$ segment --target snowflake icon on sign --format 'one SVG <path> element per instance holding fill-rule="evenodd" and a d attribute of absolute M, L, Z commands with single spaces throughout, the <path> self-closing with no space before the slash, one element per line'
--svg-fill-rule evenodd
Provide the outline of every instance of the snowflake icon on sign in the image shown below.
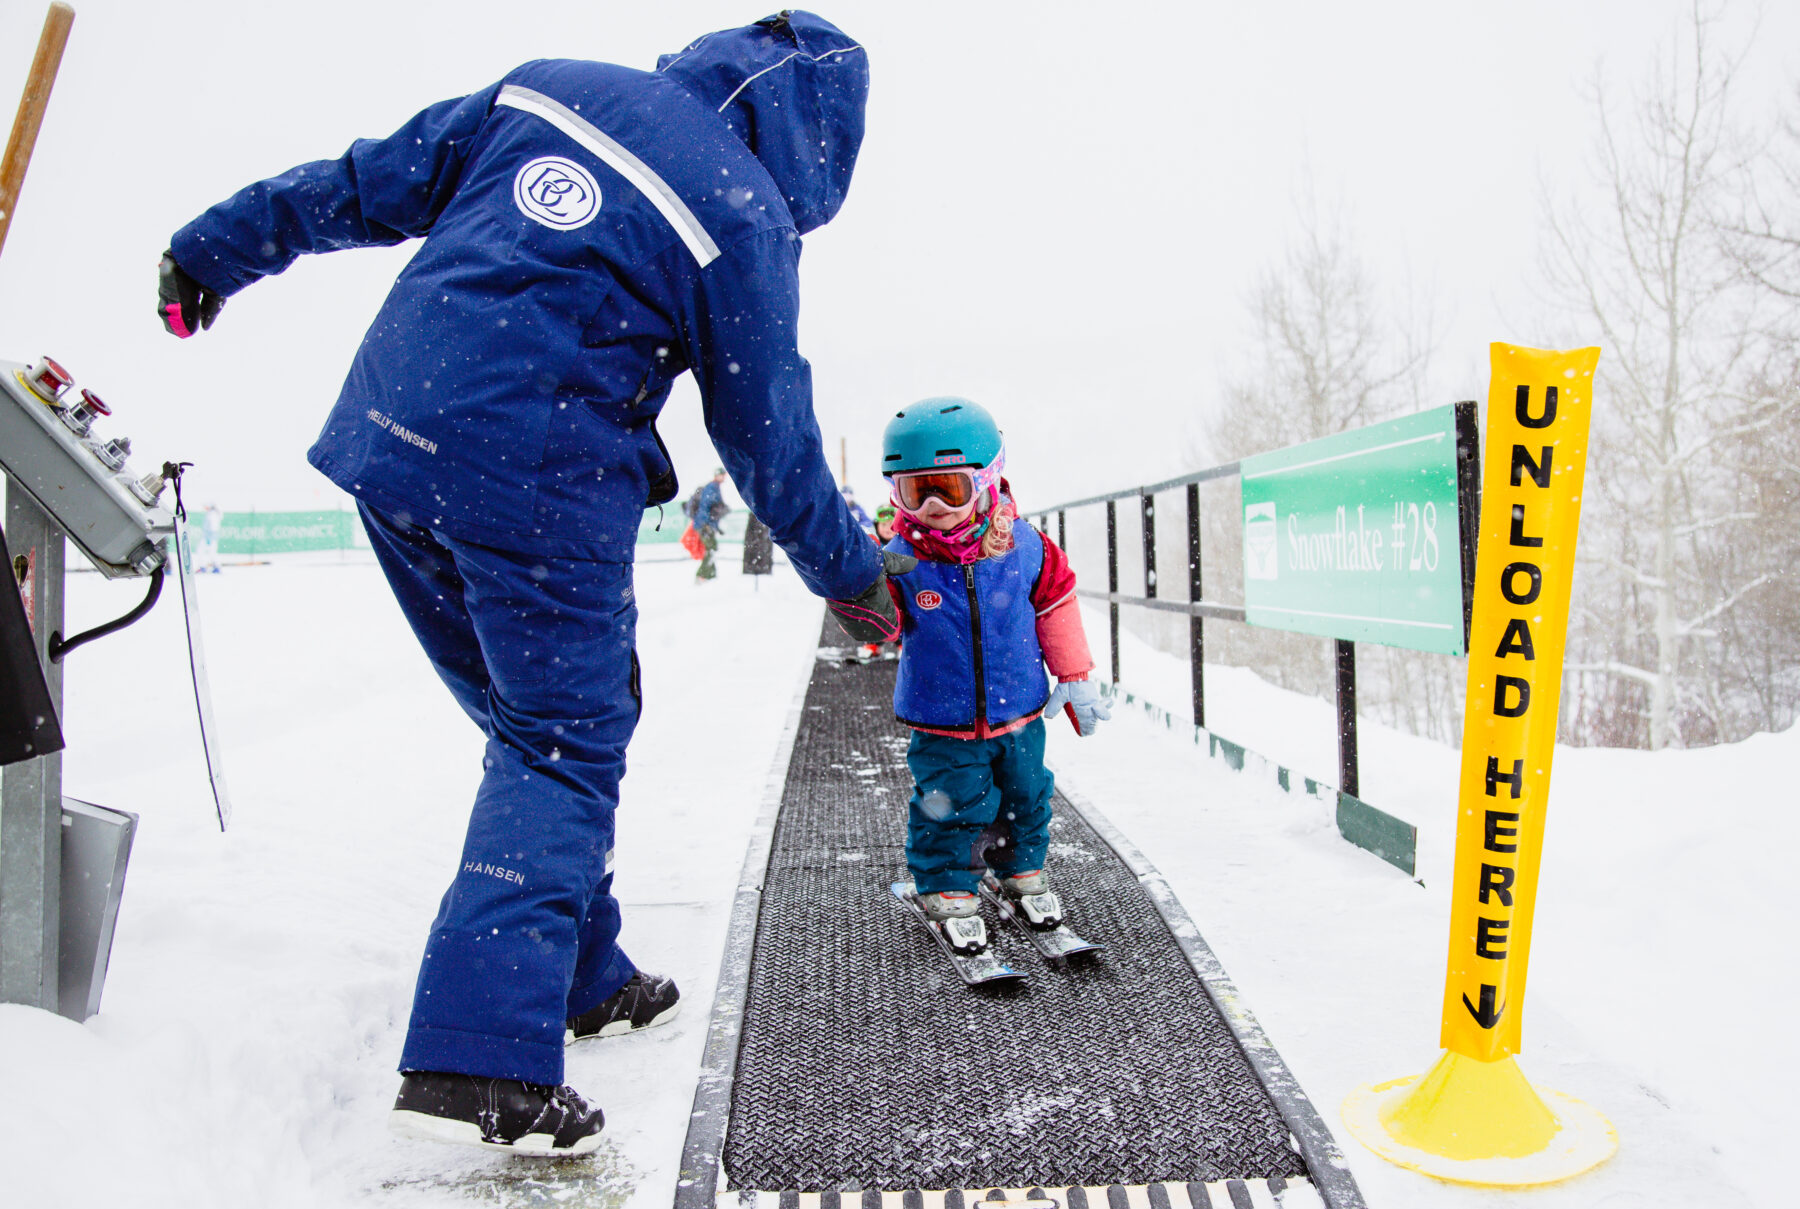
<path fill-rule="evenodd" d="M 514 188 L 515 203 L 524 214 L 543 225 L 558 230 L 571 230 L 589 223 L 600 210 L 601 193 L 595 178 L 581 165 L 562 157 L 541 157 L 526 164 L 515 177 Z"/>

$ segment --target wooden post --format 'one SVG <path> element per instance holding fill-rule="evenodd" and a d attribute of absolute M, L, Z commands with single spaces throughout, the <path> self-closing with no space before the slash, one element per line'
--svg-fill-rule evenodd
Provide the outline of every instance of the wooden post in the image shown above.
<path fill-rule="evenodd" d="M 4 245 L 22 185 L 75 14 L 69 5 L 59 1 L 50 5 L 16 116 L 0 167 L 0 249 Z"/>

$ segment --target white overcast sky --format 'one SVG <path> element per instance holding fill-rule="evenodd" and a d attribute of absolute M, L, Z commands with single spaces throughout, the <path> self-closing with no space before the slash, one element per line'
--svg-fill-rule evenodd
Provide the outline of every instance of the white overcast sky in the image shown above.
<path fill-rule="evenodd" d="M 1221 375 L 1244 357 L 1246 290 L 1295 233 L 1295 201 L 1309 173 L 1319 194 L 1345 198 L 1369 266 L 1385 286 L 1428 285 L 1440 305 L 1439 403 L 1484 391 L 1486 341 L 1543 339 L 1531 290 L 1542 179 L 1558 190 L 1582 187 L 1594 122 L 1582 90 L 1600 61 L 1621 90 L 1643 81 L 1654 48 L 1675 38 L 1685 6 L 1675 0 L 1237 4 L 820 1 L 818 9 L 868 46 L 873 80 L 867 137 L 849 201 L 836 221 L 806 239 L 802 347 L 815 366 L 818 415 L 834 458 L 843 436 L 863 499 L 881 493 L 874 467 L 881 425 L 896 406 L 931 393 L 964 393 L 990 405 L 1008 433 L 1012 474 L 1028 506 L 1188 470 L 1197 422 L 1215 404 Z M 77 0 L 74 31 L 0 267 L 0 358 L 25 361 L 48 351 L 116 408 L 111 431 L 133 436 L 137 461 L 194 460 L 194 493 L 232 510 L 335 506 L 340 494 L 303 462 L 357 343 L 408 249 L 368 250 L 311 258 L 233 298 L 215 329 L 185 343 L 164 336 L 154 316 L 155 263 L 175 228 L 246 183 L 390 131 L 427 102 L 481 88 L 530 57 L 593 57 L 647 68 L 701 32 L 745 23 L 772 11 L 750 3 L 345 0 Z M 1745 116 L 1767 116 L 1800 79 L 1800 4 L 1727 7 L 1728 40 L 1754 39 L 1738 100 Z M 45 9 L 33 0 L 0 6 L 0 108 L 15 105 Z M 712 468 L 690 386 L 673 397 L 664 426 L 688 486 Z"/>

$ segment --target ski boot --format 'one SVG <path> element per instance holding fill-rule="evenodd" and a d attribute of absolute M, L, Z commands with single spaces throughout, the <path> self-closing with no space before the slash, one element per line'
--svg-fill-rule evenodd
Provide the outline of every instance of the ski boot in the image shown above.
<path fill-rule="evenodd" d="M 1042 932 L 1053 931 L 1064 923 L 1064 914 L 1059 895 L 1049 889 L 1046 875 L 1042 869 L 1024 871 L 998 879 L 1001 890 L 1014 905 L 1019 914 L 1032 930 Z"/>
<path fill-rule="evenodd" d="M 974 956 L 985 952 L 990 945 L 984 921 L 980 914 L 980 899 L 977 893 L 946 891 L 919 894 L 919 903 L 929 920 L 935 924 L 953 952 L 959 956 Z"/>
<path fill-rule="evenodd" d="M 604 1118 L 598 1107 L 588 1105 L 572 1088 L 453 1073 L 407 1071 L 390 1117 L 390 1129 L 400 1136 L 504 1150 L 512 1154 L 539 1157 L 569 1157 L 591 1153 L 599 1147 Z"/>
<path fill-rule="evenodd" d="M 644 974 L 640 970 L 619 991 L 590 1010 L 566 1022 L 565 1044 L 582 1040 L 615 1036 L 660 1025 L 674 1018 L 679 1011 L 679 990 L 671 978 Z"/>

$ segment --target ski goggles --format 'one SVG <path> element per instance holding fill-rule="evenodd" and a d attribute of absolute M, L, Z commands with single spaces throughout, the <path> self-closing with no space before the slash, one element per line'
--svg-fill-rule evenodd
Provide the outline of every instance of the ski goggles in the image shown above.
<path fill-rule="evenodd" d="M 906 512 L 916 514 L 927 498 L 937 498 L 952 509 L 963 508 L 984 492 L 998 491 L 1005 466 L 1005 451 L 1003 446 L 987 466 L 979 467 L 957 467 L 896 473 L 889 476 L 893 491 L 893 500 Z"/>
<path fill-rule="evenodd" d="M 976 496 L 975 472 L 967 469 L 946 469 L 895 474 L 892 480 L 895 499 L 902 509 L 910 513 L 917 513 L 927 499 L 937 498 L 950 508 L 957 509 L 967 506 Z"/>

